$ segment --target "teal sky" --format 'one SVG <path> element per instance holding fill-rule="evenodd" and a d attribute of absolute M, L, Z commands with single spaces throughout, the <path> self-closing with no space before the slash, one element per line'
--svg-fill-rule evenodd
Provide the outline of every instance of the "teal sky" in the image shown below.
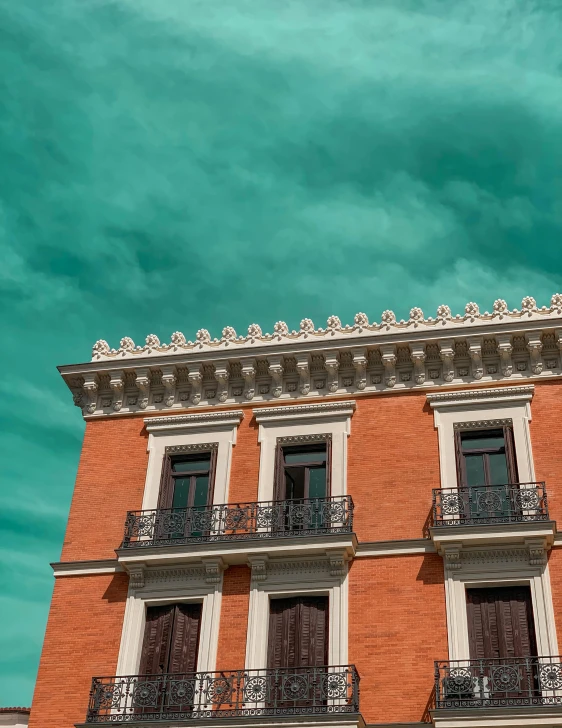
<path fill-rule="evenodd" d="M 203 326 L 215 336 L 229 323 L 241 333 L 254 321 L 268 332 L 280 318 L 294 328 L 305 315 L 321 326 L 332 313 L 349 324 L 358 310 L 377 321 L 385 307 L 404 317 L 415 304 L 434 316 L 437 304 L 448 303 L 456 314 L 472 299 L 488 310 L 499 296 L 515 307 L 529 294 L 543 306 L 562 285 L 562 5 L 556 0 L 159 0 L 0 0 L 0 285 L 2 365 L 0 412 L 2 479 L 0 490 L 1 564 L 0 704 L 30 704 L 53 582 L 49 562 L 58 560 L 83 432 L 81 417 L 54 366 L 89 359 L 93 341 L 103 337 L 114 347 L 125 334 L 142 343 L 149 332 L 166 341 L 175 329 L 191 337 Z"/>

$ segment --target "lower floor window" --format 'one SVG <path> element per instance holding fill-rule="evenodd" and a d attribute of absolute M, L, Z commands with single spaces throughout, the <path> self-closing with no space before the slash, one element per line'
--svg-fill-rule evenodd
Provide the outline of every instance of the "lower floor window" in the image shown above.
<path fill-rule="evenodd" d="M 148 607 L 147 609 L 140 668 L 140 675 L 157 675 L 173 673 L 189 673 L 196 672 L 202 609 L 202 603 L 181 603 L 161 606 Z"/>

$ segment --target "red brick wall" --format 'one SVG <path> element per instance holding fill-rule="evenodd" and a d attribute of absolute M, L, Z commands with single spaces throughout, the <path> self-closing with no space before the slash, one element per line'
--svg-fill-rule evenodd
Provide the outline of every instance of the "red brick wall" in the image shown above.
<path fill-rule="evenodd" d="M 124 524 L 127 510 L 141 509 L 148 460 L 147 449 L 147 437 L 142 418 L 137 417 L 123 418 L 87 421 L 79 466 L 61 558 L 62 561 L 102 559 L 115 558 L 115 550 L 122 541 Z"/>
<path fill-rule="evenodd" d="M 448 658 L 444 580 L 442 559 L 433 554 L 393 557 L 356 559 L 351 566 L 349 576 L 349 662 L 357 666 L 361 679 L 361 711 L 366 723 L 395 722 L 413 722 L 421 720 L 431 696 L 433 685 L 433 660 Z"/>
<path fill-rule="evenodd" d="M 245 663 L 245 657 L 251 573 L 249 568 L 245 566 L 232 566 L 224 572 L 223 590 L 217 659 L 217 670 L 234 670 L 243 668 Z"/>
<path fill-rule="evenodd" d="M 562 384 L 556 381 L 535 384 L 535 393 L 531 405 L 532 420 L 530 424 L 531 439 L 536 478 L 540 481 L 545 481 L 548 495 L 550 516 L 562 526 L 562 429 L 561 425 L 562 415 Z"/>
<path fill-rule="evenodd" d="M 114 675 L 118 656 L 129 576 L 123 574 L 88 576 L 63 577 L 56 580 L 34 695 L 29 728 L 71 728 L 76 723 L 85 721 L 92 676 L 100 675 Z"/>

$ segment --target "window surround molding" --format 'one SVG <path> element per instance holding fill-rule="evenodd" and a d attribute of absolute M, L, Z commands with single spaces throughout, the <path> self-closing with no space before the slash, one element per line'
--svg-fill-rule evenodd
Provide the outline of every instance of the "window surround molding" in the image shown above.
<path fill-rule="evenodd" d="M 261 408 L 254 409 L 253 414 L 259 426 L 258 439 L 260 446 L 260 461 L 258 491 L 258 501 L 273 501 L 276 445 L 278 441 L 297 443 L 318 442 L 330 435 L 332 441 L 331 496 L 339 496 L 347 494 L 347 442 L 351 429 L 351 418 L 356 407 L 354 399 L 335 402 Z"/>
<path fill-rule="evenodd" d="M 345 553 L 341 551 L 327 552 L 323 557 L 294 560 L 270 560 L 266 557 L 256 560 L 251 558 L 249 562 L 252 571 L 245 664 L 246 669 L 261 669 L 267 666 L 267 655 L 270 599 L 301 596 L 317 596 L 328 595 L 329 601 L 328 665 L 345 665 L 348 660 L 348 571 Z"/>
<path fill-rule="evenodd" d="M 172 451 L 200 452 L 205 448 L 217 448 L 217 456 L 214 485 L 213 504 L 228 503 L 228 489 L 233 446 L 236 444 L 237 429 L 244 415 L 242 410 L 200 413 L 165 417 L 149 417 L 144 420 L 145 426 L 149 434 L 147 449 L 149 456 L 142 507 L 143 511 L 157 508 L 163 460 L 166 453 Z"/>
<path fill-rule="evenodd" d="M 454 429 L 478 429 L 497 427 L 499 422 L 512 421 L 517 465 L 520 482 L 534 482 L 535 475 L 529 426 L 531 419 L 531 409 L 530 405 L 534 391 L 534 385 L 527 386 L 466 390 L 459 390 L 427 395 L 427 400 L 434 413 L 434 423 L 438 432 L 441 488 L 452 488 L 457 486 L 456 458 L 454 440 Z"/>
<path fill-rule="evenodd" d="M 465 660 L 470 658 L 466 601 L 466 589 L 483 587 L 488 588 L 518 585 L 526 585 L 530 587 L 532 600 L 538 655 L 558 655 L 558 646 L 548 564 L 540 564 L 530 565 L 526 548 L 505 548 L 493 550 L 470 550 L 462 551 L 459 556 L 459 567 L 446 570 L 445 588 L 449 653 L 449 660 Z"/>
<path fill-rule="evenodd" d="M 147 607 L 181 602 L 185 603 L 196 602 L 202 603 L 202 610 L 197 668 L 198 671 L 214 671 L 216 666 L 222 596 L 223 566 L 220 561 L 215 564 L 199 564 L 182 568 L 140 568 L 131 578 L 126 602 L 122 633 L 117 665 L 117 675 L 121 676 L 138 674 L 142 649 Z"/>

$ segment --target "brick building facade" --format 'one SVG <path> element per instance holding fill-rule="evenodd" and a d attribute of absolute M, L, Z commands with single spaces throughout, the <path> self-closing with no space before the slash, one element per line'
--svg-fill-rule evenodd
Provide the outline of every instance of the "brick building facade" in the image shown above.
<path fill-rule="evenodd" d="M 557 645 L 562 598 L 562 556 L 555 526 L 562 507 L 557 479 L 562 473 L 561 376 L 562 296 L 554 295 L 550 308 L 538 309 L 530 297 L 514 312 L 497 300 L 492 314 L 481 314 L 473 303 L 457 318 L 443 305 L 434 320 L 413 309 L 407 322 L 398 322 L 388 310 L 380 324 L 369 324 L 363 313 L 347 328 L 332 316 L 326 329 L 315 329 L 308 319 L 293 333 L 280 321 L 270 336 L 253 324 L 244 338 L 227 326 L 220 341 L 199 330 L 195 344 L 176 332 L 167 346 L 151 334 L 143 348 L 124 338 L 118 351 L 97 341 L 91 363 L 61 367 L 61 372 L 86 420 L 84 443 L 60 562 L 53 565 L 56 579 L 29 728 L 64 728 L 101 723 L 177 727 L 203 723 L 259 726 L 269 724 L 469 727 L 562 725 L 562 674 Z"/>

